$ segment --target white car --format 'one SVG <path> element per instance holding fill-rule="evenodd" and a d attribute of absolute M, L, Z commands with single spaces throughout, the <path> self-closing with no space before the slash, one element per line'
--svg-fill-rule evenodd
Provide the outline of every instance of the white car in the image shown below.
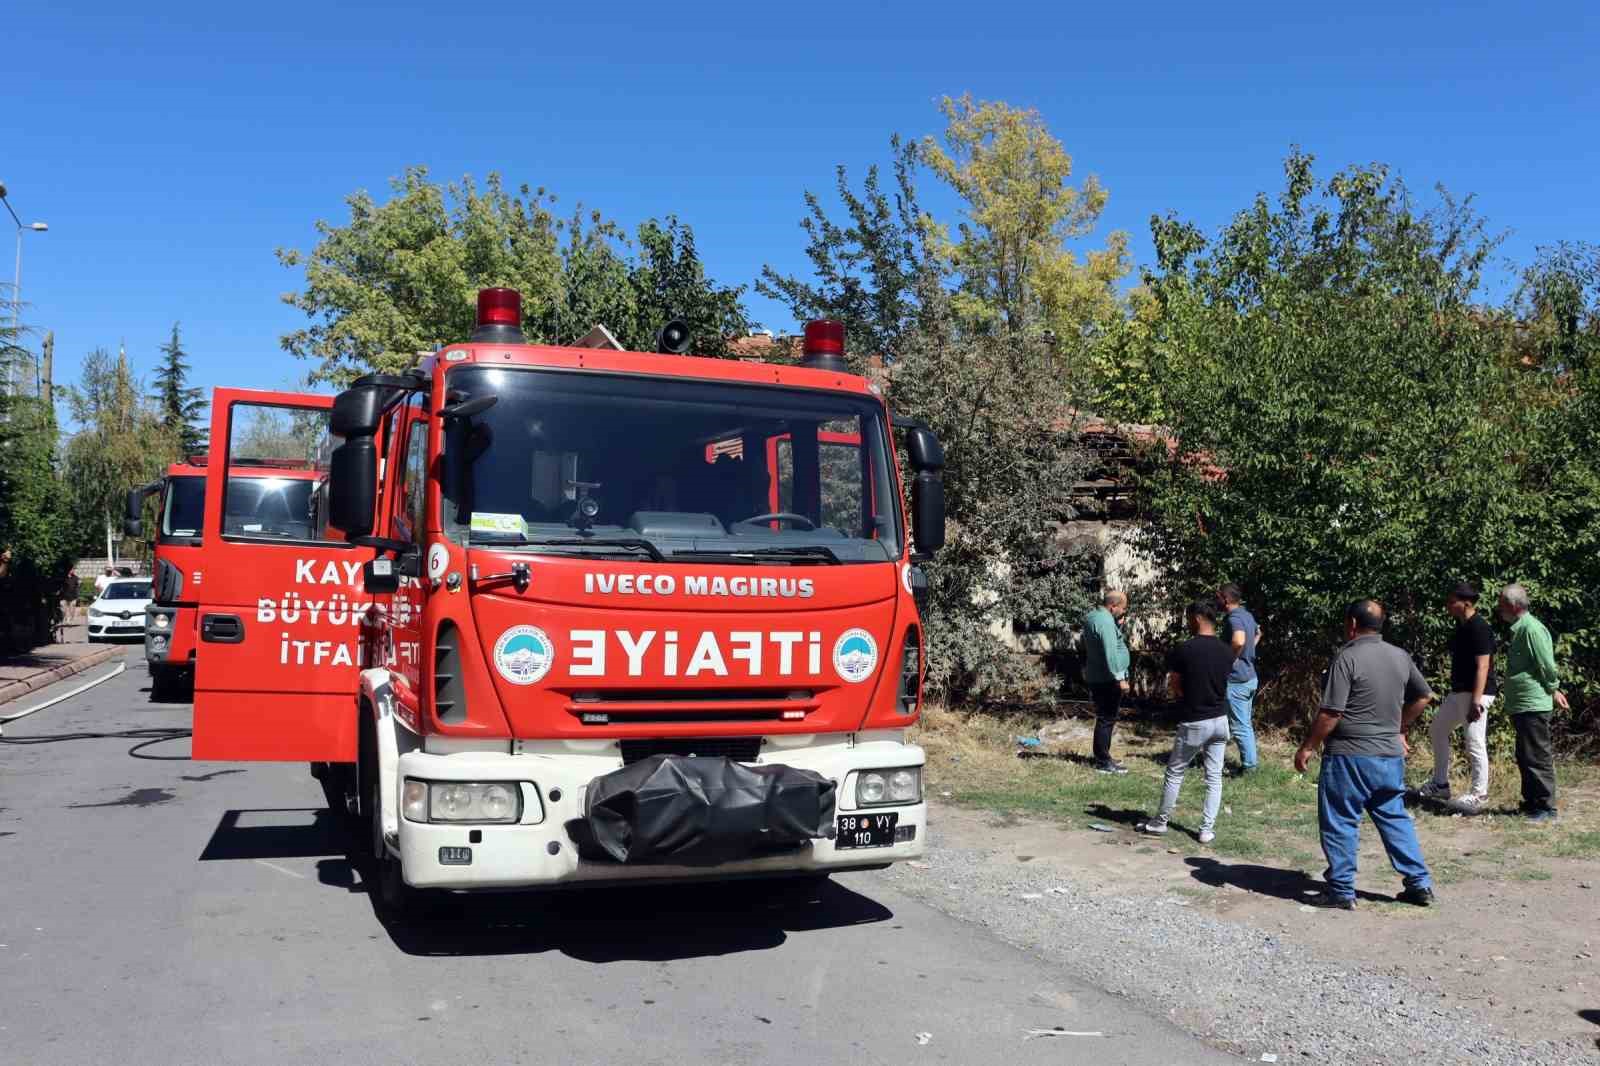
<path fill-rule="evenodd" d="M 150 605 L 152 582 L 149 577 L 116 578 L 106 586 L 88 608 L 88 641 L 93 642 L 115 639 L 142 639 L 145 627 L 146 608 Z"/>

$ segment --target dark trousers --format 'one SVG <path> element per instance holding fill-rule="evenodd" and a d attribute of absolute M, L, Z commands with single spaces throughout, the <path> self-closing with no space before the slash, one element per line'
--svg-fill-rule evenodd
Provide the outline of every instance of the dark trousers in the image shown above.
<path fill-rule="evenodd" d="M 1515 758 L 1521 773 L 1522 805 L 1525 811 L 1534 812 L 1555 808 L 1556 784 L 1553 763 L 1553 748 L 1549 713 L 1520 713 L 1512 715 L 1516 738 L 1515 747 Z"/>
<path fill-rule="evenodd" d="M 1102 763 L 1110 760 L 1113 733 L 1122 698 L 1121 683 L 1112 682 L 1108 684 L 1091 684 L 1089 688 L 1096 716 L 1093 739 L 1093 760 L 1097 763 Z"/>

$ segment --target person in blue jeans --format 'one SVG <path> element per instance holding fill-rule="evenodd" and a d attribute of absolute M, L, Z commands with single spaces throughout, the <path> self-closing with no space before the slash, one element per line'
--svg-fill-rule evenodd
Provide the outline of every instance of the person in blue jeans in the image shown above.
<path fill-rule="evenodd" d="M 1258 766 L 1258 756 L 1252 720 L 1254 699 L 1259 683 L 1256 667 L 1256 655 L 1261 636 L 1261 630 L 1254 616 L 1242 603 L 1242 592 L 1237 585 L 1229 583 L 1217 590 L 1216 599 L 1226 616 L 1228 639 L 1234 659 L 1227 690 L 1229 733 L 1239 749 L 1242 773 L 1253 772 Z"/>
<path fill-rule="evenodd" d="M 1293 758 L 1296 771 L 1304 772 L 1312 757 L 1322 750 L 1317 800 L 1321 841 L 1328 864 L 1325 890 L 1304 902 L 1323 908 L 1354 910 L 1360 821 L 1363 812 L 1372 819 L 1392 866 L 1404 879 L 1399 901 L 1427 907 L 1434 902 L 1431 876 L 1424 861 L 1412 819 L 1404 806 L 1406 745 L 1404 733 L 1429 705 L 1434 695 L 1409 655 L 1380 637 L 1385 618 L 1381 604 L 1370 599 L 1353 602 L 1345 613 L 1346 641 L 1329 667 L 1321 705 L 1308 736 Z"/>

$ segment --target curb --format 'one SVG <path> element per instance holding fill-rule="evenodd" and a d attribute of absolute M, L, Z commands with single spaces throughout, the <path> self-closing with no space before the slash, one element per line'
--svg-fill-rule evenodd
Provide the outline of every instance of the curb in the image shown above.
<path fill-rule="evenodd" d="M 69 662 L 38 673 L 25 679 L 0 687 L 0 706 L 13 701 L 31 692 L 90 669 L 125 653 L 127 647 L 112 645 L 77 658 Z"/>

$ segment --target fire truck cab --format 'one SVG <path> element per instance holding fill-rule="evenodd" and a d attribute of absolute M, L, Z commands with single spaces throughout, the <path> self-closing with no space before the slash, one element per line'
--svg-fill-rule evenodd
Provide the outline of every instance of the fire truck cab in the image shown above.
<path fill-rule="evenodd" d="M 169 465 L 162 478 L 127 493 L 124 534 L 136 538 L 144 537 L 144 505 L 147 498 L 156 496 L 152 549 L 152 604 L 146 609 L 144 643 L 154 698 L 175 697 L 192 678 L 198 649 L 197 612 L 198 592 L 205 576 L 202 530 L 208 477 L 208 456 L 202 453 Z M 275 536 L 302 536 L 311 528 L 313 492 L 323 476 L 313 455 L 299 458 L 241 457 L 227 471 L 228 486 L 223 521 L 235 530 L 275 531 Z M 297 402 L 331 406 L 331 397 L 296 397 Z"/>
<path fill-rule="evenodd" d="M 914 518 L 908 524 L 887 407 L 872 385 L 845 369 L 839 323 L 812 323 L 797 367 L 524 343 L 518 294 L 485 289 L 471 341 L 447 346 L 407 374 L 364 376 L 332 402 L 313 505 L 321 527 L 296 538 L 227 526 L 219 493 L 206 495 L 194 758 L 310 760 L 347 797 L 375 857 L 383 901 L 398 907 L 422 889 L 549 887 L 632 880 L 797 875 L 880 867 L 924 852 L 923 751 L 906 737 L 920 712 L 923 655 L 918 568 L 943 542 L 942 450 L 927 428 L 906 429 Z M 263 406 L 292 421 L 315 409 L 302 399 L 219 390 L 214 404 L 212 478 L 238 466 L 241 431 Z"/>

